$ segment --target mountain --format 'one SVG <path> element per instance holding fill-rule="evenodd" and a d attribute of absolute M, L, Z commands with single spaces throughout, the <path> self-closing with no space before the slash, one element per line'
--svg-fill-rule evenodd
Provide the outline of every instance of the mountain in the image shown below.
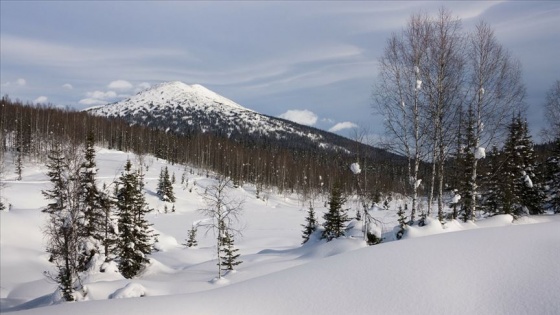
<path fill-rule="evenodd" d="M 325 149 L 333 151 L 350 153 L 354 152 L 359 148 L 360 152 L 369 152 L 368 155 L 392 155 L 383 150 L 370 147 L 332 133 L 299 124 L 286 120 L 261 114 L 246 108 L 200 85 L 189 85 L 176 81 L 156 85 L 129 98 L 112 104 L 86 109 L 89 113 L 101 116 L 122 118 L 133 124 L 137 124 L 185 135 L 202 132 L 211 133 L 229 138 L 233 140 L 265 145 L 272 144 L 293 149 Z"/>

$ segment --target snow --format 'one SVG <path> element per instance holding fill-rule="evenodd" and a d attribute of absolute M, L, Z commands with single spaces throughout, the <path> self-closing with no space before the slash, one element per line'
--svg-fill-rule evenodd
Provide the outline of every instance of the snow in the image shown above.
<path fill-rule="evenodd" d="M 212 176 L 186 174 L 192 192 L 178 184 L 173 186 L 177 197 L 176 212 L 164 214 L 155 211 L 146 216 L 159 235 L 158 251 L 149 256 L 150 263 L 135 279 L 123 279 L 115 262 L 104 262 L 104 256 L 96 257 L 94 265 L 83 280 L 87 293 L 79 302 L 63 303 L 55 292 L 56 284 L 46 279 L 42 271 L 54 272 L 54 266 L 48 262 L 42 231 L 48 215 L 39 210 L 47 203 L 39 191 L 50 186 L 43 166 L 26 165 L 22 181 L 15 181 L 15 174 L 8 169 L 4 195 L 12 205 L 12 210 L 0 212 L 0 263 L 1 311 L 16 314 L 66 315 L 83 314 L 320 314 L 560 314 L 560 302 L 556 294 L 560 289 L 560 216 L 523 217 L 516 221 L 510 216 L 502 215 L 474 222 L 450 221 L 443 225 L 436 219 L 428 216 L 425 227 L 409 226 L 401 241 L 393 241 L 397 205 L 404 201 L 395 197 L 388 210 L 373 210 L 369 213 L 384 224 L 375 228 L 385 239 L 385 243 L 368 247 L 361 238 L 362 222 L 353 220 L 347 237 L 327 242 L 318 238 L 319 229 L 306 244 L 301 245 L 301 226 L 304 222 L 307 204 L 294 194 L 278 195 L 273 191 L 268 192 L 267 202 L 255 198 L 255 186 L 245 185 L 234 190 L 234 197 L 244 198 L 243 237 L 234 239 L 244 262 L 233 271 L 217 279 L 215 235 L 198 231 L 196 249 L 182 246 L 190 228 L 202 224 L 204 218 L 197 210 L 204 206 L 200 193 L 215 182 Z M 129 154 L 100 148 L 97 152 L 98 184 L 109 183 L 119 174 Z M 170 173 L 180 177 L 184 167 L 146 156 L 150 169 L 145 173 L 147 202 L 155 209 L 159 203 L 155 191 L 161 167 L 168 165 Z M 326 197 L 319 196 L 315 203 L 315 210 L 321 222 Z"/>
<path fill-rule="evenodd" d="M 475 159 L 482 159 L 486 157 L 485 148 L 481 147 L 478 147 L 475 151 L 474 156 L 475 154 Z"/>
<path fill-rule="evenodd" d="M 524 177 L 525 186 L 529 188 L 533 188 L 533 183 L 530 177 L 528 176 L 530 175 L 525 174 Z"/>
<path fill-rule="evenodd" d="M 361 169 L 359 163 L 352 163 L 350 166 L 351 171 L 356 175 L 361 173 Z"/>
<path fill-rule="evenodd" d="M 158 117 L 158 114 L 182 113 L 181 120 L 191 120 L 190 114 L 203 113 L 204 117 L 217 116 L 228 126 L 224 128 L 238 129 L 242 126 L 251 133 L 262 134 L 269 134 L 275 132 L 292 134 L 302 137 L 306 137 L 314 141 L 322 140 L 323 136 L 317 133 L 305 131 L 301 129 L 297 130 L 291 125 L 282 120 L 262 115 L 212 91 L 199 84 L 189 85 L 179 81 L 173 81 L 155 85 L 127 99 L 107 105 L 91 107 L 85 110 L 94 115 L 112 117 L 128 117 L 134 122 L 142 121 L 148 117 Z M 185 111 L 189 116 L 182 115 Z M 201 126 L 204 133 L 205 126 Z"/>
<path fill-rule="evenodd" d="M 416 83 L 416 90 L 420 90 L 422 85 L 422 81 L 421 80 L 417 80 Z"/>
<path fill-rule="evenodd" d="M 456 204 L 460 201 L 461 197 L 462 196 L 458 194 L 454 194 L 453 198 L 452 196 L 451 204 Z"/>

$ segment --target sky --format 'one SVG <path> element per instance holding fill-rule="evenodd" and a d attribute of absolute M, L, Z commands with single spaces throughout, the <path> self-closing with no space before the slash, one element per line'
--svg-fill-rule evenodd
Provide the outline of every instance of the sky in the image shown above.
<path fill-rule="evenodd" d="M 459 1 L 455 2 L 419 1 L 300 1 L 210 1 L 8 1 L 0 0 L 0 80 L 1 94 L 29 102 L 48 103 L 80 109 L 120 100 L 157 83 L 177 80 L 189 84 L 200 84 L 248 108 L 267 115 L 281 117 L 350 137 L 358 130 L 367 131 L 373 142 L 384 134 L 383 118 L 374 113 L 372 94 L 378 73 L 377 62 L 391 33 L 401 31 L 411 14 L 421 12 L 435 14 L 443 5 L 461 19 L 467 32 L 482 18 L 492 26 L 499 41 L 521 62 L 527 91 L 528 123 L 538 142 L 537 132 L 544 126 L 543 107 L 546 92 L 560 76 L 560 1 Z"/>

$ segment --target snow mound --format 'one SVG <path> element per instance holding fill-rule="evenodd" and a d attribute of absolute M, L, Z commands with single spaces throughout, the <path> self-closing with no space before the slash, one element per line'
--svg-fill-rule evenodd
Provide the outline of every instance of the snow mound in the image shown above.
<path fill-rule="evenodd" d="M 108 297 L 111 299 L 120 299 L 127 298 L 140 297 L 144 297 L 146 294 L 146 289 L 140 284 L 132 282 L 130 282 L 124 287 L 117 290 L 112 294 Z"/>

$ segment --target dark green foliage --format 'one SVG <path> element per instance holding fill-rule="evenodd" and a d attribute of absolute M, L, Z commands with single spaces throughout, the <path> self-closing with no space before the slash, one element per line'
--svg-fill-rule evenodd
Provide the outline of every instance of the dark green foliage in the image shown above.
<path fill-rule="evenodd" d="M 157 194 L 160 198 L 162 201 L 171 202 L 175 202 L 175 196 L 173 191 L 172 180 L 170 180 L 169 172 L 167 167 L 166 167 L 161 170 L 158 182 L 157 193 Z"/>
<path fill-rule="evenodd" d="M 503 181 L 499 178 L 503 160 L 502 155 L 495 145 L 489 154 L 486 158 L 488 162 L 488 170 L 482 177 L 485 184 L 482 196 L 482 204 L 481 204 L 483 211 L 491 215 L 497 214 L 501 203 L 500 199 L 503 194 L 502 189 L 502 185 Z"/>
<path fill-rule="evenodd" d="M 547 186 L 546 195 L 546 202 L 549 209 L 556 213 L 560 213 L 560 137 L 555 142 L 554 150 L 552 156 L 547 159 L 546 164 L 546 174 L 545 174 Z"/>
<path fill-rule="evenodd" d="M 150 227 L 151 226 L 144 217 L 150 210 L 146 204 L 142 190 L 143 186 L 143 176 L 136 172 L 132 171 L 132 166 L 130 160 L 127 160 L 124 171 L 118 180 L 115 193 L 118 222 L 119 237 L 117 243 L 117 254 L 119 258 L 119 270 L 125 278 L 131 278 L 138 274 L 142 267 L 149 262 L 147 255 L 152 254 L 155 236 Z"/>
<path fill-rule="evenodd" d="M 229 229 L 223 228 L 222 233 L 220 240 L 220 249 L 222 257 L 221 263 L 223 267 L 227 270 L 234 270 L 234 267 L 242 263 L 239 259 L 240 254 L 236 253 L 240 250 L 234 247 L 234 239 L 232 234 Z"/>
<path fill-rule="evenodd" d="M 463 215 L 463 221 L 474 220 L 474 214 L 475 206 L 473 203 L 473 194 L 476 194 L 477 187 L 474 172 L 475 157 L 474 153 L 476 149 L 476 140 L 474 134 L 474 114 L 470 106 L 467 113 L 467 116 L 464 139 L 462 145 L 462 151 L 460 155 L 461 169 L 458 173 L 459 177 L 459 193 L 461 197 L 460 201 L 461 211 Z"/>
<path fill-rule="evenodd" d="M 318 223 L 316 217 L 312 204 L 311 205 L 311 202 L 305 219 L 306 223 L 302 226 L 304 227 L 303 234 L 302 236 L 303 240 L 302 244 L 306 243 L 309 239 L 312 233 L 316 231 Z"/>
<path fill-rule="evenodd" d="M 513 118 L 509 128 L 508 138 L 502 154 L 498 154 L 495 149 L 491 156 L 491 174 L 486 174 L 487 182 L 487 188 L 484 197 L 484 209 L 491 214 L 510 214 L 514 216 L 525 214 L 538 214 L 543 213 L 543 198 L 544 200 L 543 188 L 539 182 L 536 172 L 536 165 L 532 141 L 528 130 L 527 123 L 518 116 Z"/>
<path fill-rule="evenodd" d="M 103 228 L 104 218 L 104 213 L 101 204 L 101 197 L 97 187 L 95 178 L 97 171 L 95 159 L 94 136 L 90 130 L 87 137 L 84 150 L 84 161 L 81 166 L 79 178 L 80 184 L 80 201 L 83 213 L 83 228 L 81 232 L 85 238 L 90 240 L 95 245 L 87 251 L 83 251 L 80 266 L 80 270 L 84 271 L 94 255 L 100 251 L 98 247 L 104 238 Z"/>
<path fill-rule="evenodd" d="M 396 234 L 397 239 L 401 239 L 404 234 L 407 224 L 407 216 L 405 216 L 406 211 L 408 207 L 407 208 L 407 204 L 405 204 L 405 209 L 403 210 L 402 206 L 399 206 L 399 209 L 397 213 L 398 217 L 399 229 Z"/>
<path fill-rule="evenodd" d="M 116 225 L 112 217 L 114 204 L 113 200 L 107 192 L 107 188 L 104 183 L 103 189 L 100 193 L 99 203 L 103 214 L 102 233 L 103 236 L 102 243 L 104 249 L 105 261 L 109 261 L 113 259 L 115 246 L 117 242 Z"/>
<path fill-rule="evenodd" d="M 322 234 L 322 239 L 327 239 L 327 241 L 340 237 L 345 235 L 346 224 L 349 220 L 347 214 L 347 210 L 342 208 L 343 204 L 347 201 L 342 195 L 342 192 L 339 185 L 334 185 L 331 191 L 330 201 L 328 202 L 329 206 L 329 211 L 325 213 L 323 217 L 325 221 L 323 225 L 325 229 Z"/>
<path fill-rule="evenodd" d="M 188 238 L 186 244 L 185 242 L 185 246 L 190 247 L 194 247 L 198 245 L 196 238 L 197 232 L 197 228 L 198 227 L 194 226 L 188 231 Z"/>
<path fill-rule="evenodd" d="M 51 189 L 41 191 L 45 198 L 52 201 L 43 211 L 49 214 L 48 222 L 45 230 L 47 241 L 47 251 L 50 255 L 50 261 L 54 263 L 58 270 L 58 275 L 49 277 L 57 282 L 64 299 L 68 301 L 74 301 L 73 292 L 81 287 L 79 279 L 79 273 L 84 259 L 82 247 L 84 243 L 82 214 L 80 206 L 80 196 L 78 176 L 70 170 L 60 144 L 55 144 L 49 155 L 48 169 L 47 173 L 52 184 Z"/>

